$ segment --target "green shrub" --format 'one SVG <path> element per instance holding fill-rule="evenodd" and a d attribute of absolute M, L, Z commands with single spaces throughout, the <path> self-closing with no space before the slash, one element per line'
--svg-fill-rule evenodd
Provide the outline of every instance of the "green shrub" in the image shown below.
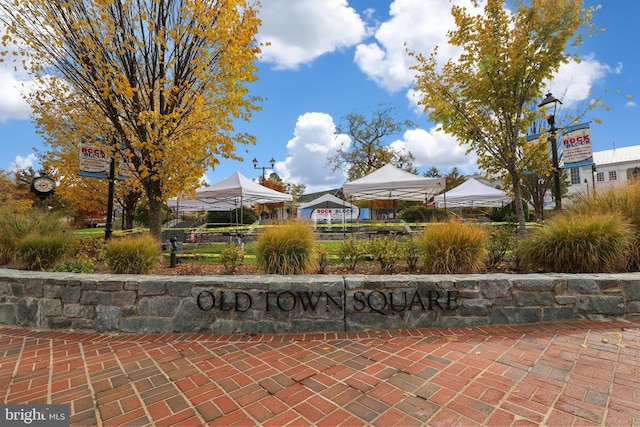
<path fill-rule="evenodd" d="M 369 240 L 366 246 L 367 251 L 380 266 L 380 272 L 384 274 L 392 272 L 396 266 L 396 264 L 401 255 L 399 242 L 388 237 L 376 238 Z"/>
<path fill-rule="evenodd" d="M 628 262 L 629 250 L 633 236 L 630 226 L 618 212 L 605 214 L 559 215 L 542 227 L 533 232 L 519 243 L 517 253 L 524 266 L 552 272 L 584 273 L 612 272 L 625 270 Z"/>
<path fill-rule="evenodd" d="M 94 261 L 85 253 L 79 253 L 74 260 L 70 260 L 56 265 L 48 271 L 55 272 L 85 273 L 88 274 L 94 273 Z"/>
<path fill-rule="evenodd" d="M 31 233 L 38 234 L 43 236 L 55 233 L 60 233 L 65 230 L 65 226 L 60 216 L 49 212 L 42 212 L 33 210 L 17 213 L 4 209 L 0 211 L 0 264 L 16 263 L 17 259 L 17 250 L 18 242 L 24 237 Z"/>
<path fill-rule="evenodd" d="M 498 266 L 504 259 L 507 253 L 514 250 L 516 238 L 516 228 L 508 225 L 501 225 L 499 226 L 493 226 L 489 234 L 487 266 L 491 268 Z"/>
<path fill-rule="evenodd" d="M 404 241 L 401 247 L 401 252 L 402 256 L 407 264 L 408 272 L 416 272 L 417 268 L 420 258 L 420 251 L 417 243 L 415 238 L 412 237 Z"/>
<path fill-rule="evenodd" d="M 234 273 L 240 265 L 244 264 L 245 252 L 242 247 L 232 243 L 224 248 L 220 253 L 220 261 L 223 265 L 225 267 L 225 271 L 230 274 Z"/>
<path fill-rule="evenodd" d="M 80 254 L 85 254 L 89 258 L 97 261 L 100 260 L 104 260 L 106 248 L 106 242 L 102 236 L 98 237 L 86 236 L 78 236 L 75 240 L 75 250 Z"/>
<path fill-rule="evenodd" d="M 634 271 L 640 270 L 640 183 L 635 182 L 624 186 L 619 186 L 603 191 L 592 192 L 591 197 L 577 197 L 567 209 L 567 213 L 578 215 L 590 215 L 594 213 L 607 214 L 613 212 L 619 212 L 633 228 L 633 233 L 629 250 L 629 264 L 628 269 Z"/>
<path fill-rule="evenodd" d="M 121 274 L 148 274 L 153 268 L 157 266 L 160 260 L 160 246 L 158 242 L 148 235 L 143 236 L 131 237 L 110 240 L 107 244 L 105 254 L 105 261 L 107 266 L 112 273 Z"/>
<path fill-rule="evenodd" d="M 491 221 L 500 222 L 518 222 L 515 202 L 513 201 L 508 204 L 502 207 L 498 208 L 493 208 L 490 217 Z M 528 203 L 525 199 L 522 202 L 525 219 L 526 221 L 530 221 L 530 214 L 528 208 Z"/>
<path fill-rule="evenodd" d="M 292 222 L 281 225 L 276 225 L 263 229 L 256 242 L 255 247 L 256 264 L 265 272 L 269 274 L 300 274 L 308 272 L 314 268 L 315 256 L 314 250 L 315 240 L 313 228 L 309 223 L 301 222 Z"/>
<path fill-rule="evenodd" d="M 414 205 L 406 208 L 401 212 L 401 219 L 408 223 L 419 223 L 443 221 L 447 220 L 447 214 L 444 209 L 436 209 L 432 207 L 427 207 L 423 205 Z"/>
<path fill-rule="evenodd" d="M 416 242 L 422 253 L 422 260 L 426 273 L 437 274 L 474 273 L 482 271 L 487 252 L 488 232 L 480 226 L 453 222 L 430 225 L 425 228 L 417 238 Z"/>
<path fill-rule="evenodd" d="M 233 224 L 237 223 L 248 224 L 253 224 L 258 220 L 258 216 L 254 210 L 248 207 L 244 207 L 242 208 L 238 208 L 228 211 L 210 211 L 207 215 L 207 222 L 213 224 Z"/>
<path fill-rule="evenodd" d="M 338 255 L 342 263 L 346 267 L 350 270 L 354 270 L 357 265 L 364 257 L 366 250 L 364 243 L 350 237 L 343 242 L 338 251 Z"/>
<path fill-rule="evenodd" d="M 323 245 L 316 243 L 315 248 L 316 259 L 318 267 L 319 274 L 324 274 L 326 267 L 330 261 L 330 253 L 327 247 Z"/>
<path fill-rule="evenodd" d="M 106 247 L 106 243 L 102 237 L 82 236 L 74 236 L 72 251 L 74 255 L 74 259 L 62 262 L 49 269 L 49 271 L 56 272 L 87 273 L 94 273 L 95 261 L 99 261 L 104 260 Z"/>
<path fill-rule="evenodd" d="M 421 223 L 427 221 L 427 208 L 422 205 L 413 205 L 415 206 L 410 206 L 404 209 L 401 213 L 401 217 L 405 222 L 412 223 Z"/>
<path fill-rule="evenodd" d="M 65 232 L 56 232 L 45 234 L 41 234 L 36 231 L 25 236 L 17 242 L 16 251 L 17 259 L 26 264 L 28 269 L 32 269 L 42 270 L 47 269 L 63 259 L 72 248 L 72 236 Z"/>

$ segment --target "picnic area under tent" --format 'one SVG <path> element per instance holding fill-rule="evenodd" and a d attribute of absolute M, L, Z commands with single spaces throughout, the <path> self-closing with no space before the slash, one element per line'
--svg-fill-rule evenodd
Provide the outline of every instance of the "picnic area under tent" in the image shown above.
<path fill-rule="evenodd" d="M 184 213 L 212 211 L 226 211 L 234 209 L 238 207 L 235 203 L 221 202 L 211 202 L 196 200 L 184 199 L 172 198 L 168 200 L 167 204 L 170 209 L 177 214 Z"/>
<path fill-rule="evenodd" d="M 387 200 L 426 201 L 432 196 L 445 189 L 444 178 L 432 178 L 422 177 L 402 170 L 390 164 L 387 164 L 381 168 L 359 179 L 343 184 L 343 192 L 348 199 L 361 200 Z"/>
<path fill-rule="evenodd" d="M 511 197 L 501 190 L 484 184 L 473 178 L 470 178 L 460 185 L 444 193 L 435 196 L 434 201 L 437 207 L 451 208 L 466 207 L 502 207 L 513 201 Z"/>

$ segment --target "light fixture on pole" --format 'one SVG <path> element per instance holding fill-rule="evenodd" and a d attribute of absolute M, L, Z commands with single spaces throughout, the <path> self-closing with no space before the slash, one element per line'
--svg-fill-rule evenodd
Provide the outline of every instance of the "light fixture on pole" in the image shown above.
<path fill-rule="evenodd" d="M 263 166 L 258 166 L 258 161 L 255 157 L 252 161 L 255 170 L 256 169 L 262 169 L 262 183 L 266 182 L 265 181 L 265 170 L 268 169 L 273 169 L 275 165 L 276 160 L 272 157 L 269 162 L 270 162 L 271 167 Z"/>
<path fill-rule="evenodd" d="M 290 218 L 287 219 L 293 220 L 294 218 L 294 213 L 295 185 L 290 183 L 286 183 L 285 188 L 286 186 L 286 193 L 291 195 L 292 197 L 291 203 L 290 206 Z"/>
<path fill-rule="evenodd" d="M 556 98 L 549 92 L 544 99 L 539 105 L 539 108 L 545 108 L 549 106 L 553 108 L 552 113 L 547 116 L 547 120 L 550 127 L 549 131 L 550 133 L 550 139 L 552 155 L 553 176 L 554 180 L 555 202 L 556 210 L 562 210 L 562 204 L 558 153 L 556 138 L 555 116 L 557 107 L 557 104 L 562 104 L 562 102 Z"/>
<path fill-rule="evenodd" d="M 585 177 L 584 183 L 586 186 L 587 199 L 588 197 L 589 199 L 589 184 L 587 179 Z"/>

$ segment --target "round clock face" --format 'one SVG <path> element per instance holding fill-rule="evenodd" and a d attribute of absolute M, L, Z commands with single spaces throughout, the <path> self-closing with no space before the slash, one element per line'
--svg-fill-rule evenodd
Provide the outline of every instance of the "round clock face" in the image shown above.
<path fill-rule="evenodd" d="M 52 191 L 54 187 L 54 182 L 50 179 L 45 177 L 35 178 L 33 185 L 35 189 L 36 190 L 41 193 L 47 193 Z"/>

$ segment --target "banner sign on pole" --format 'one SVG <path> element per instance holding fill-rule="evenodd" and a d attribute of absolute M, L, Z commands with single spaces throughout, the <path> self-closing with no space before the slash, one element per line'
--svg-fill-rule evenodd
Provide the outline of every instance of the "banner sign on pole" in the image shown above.
<path fill-rule="evenodd" d="M 83 141 L 81 141 L 79 148 L 80 149 L 79 168 L 79 175 L 81 176 L 97 178 L 108 178 L 110 159 L 102 149 L 100 146 Z"/>
<path fill-rule="evenodd" d="M 591 137 L 590 127 L 590 123 L 582 123 L 565 128 L 562 135 L 563 156 L 564 164 L 564 168 L 574 168 L 593 164 L 593 157 Z"/>
<path fill-rule="evenodd" d="M 81 176 L 104 179 L 109 177 L 110 159 L 100 145 L 98 145 L 82 140 L 79 146 L 80 155 L 79 160 L 79 175 Z M 132 167 L 126 160 L 122 159 L 119 163 L 117 180 L 124 180 L 130 178 L 132 174 Z"/>

